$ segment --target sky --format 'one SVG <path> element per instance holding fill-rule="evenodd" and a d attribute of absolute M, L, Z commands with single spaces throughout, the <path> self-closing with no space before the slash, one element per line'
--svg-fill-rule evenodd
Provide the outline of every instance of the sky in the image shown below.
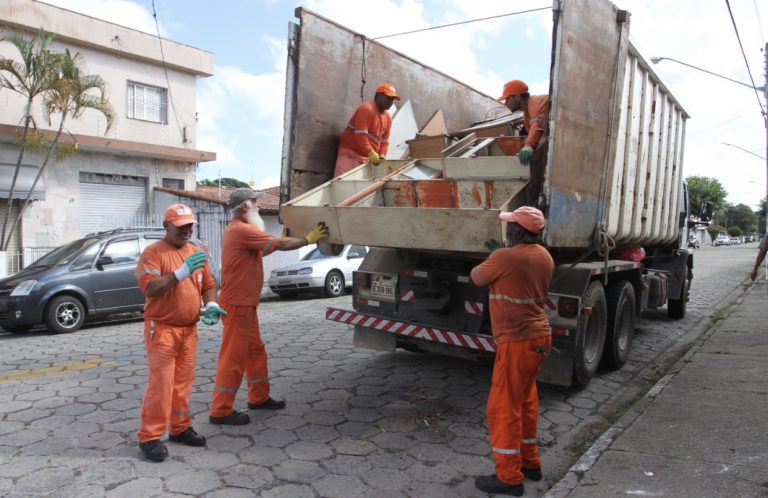
<path fill-rule="evenodd" d="M 552 25 L 551 0 L 308 0 L 301 2 L 282 0 L 230 0 L 215 2 L 204 0 L 45 0 L 49 3 L 156 35 L 153 8 L 163 37 L 214 53 L 215 69 L 212 77 L 197 80 L 198 149 L 216 152 L 217 161 L 199 165 L 198 179 L 225 177 L 254 182 L 257 189 L 279 185 L 283 122 L 287 32 L 297 6 L 303 6 L 338 23 L 371 37 L 540 8 L 544 10 L 383 39 L 382 43 L 495 97 L 499 95 L 505 81 L 520 78 L 528 83 L 532 93 L 547 93 Z M 687 128 L 683 174 L 717 178 L 726 189 L 728 202 L 756 207 L 767 194 L 766 127 L 760 108 L 765 105 L 764 93 L 709 73 L 759 87 L 765 85 L 765 45 L 768 40 L 768 4 L 759 0 L 613 0 L 618 7 L 631 12 L 630 39 L 644 57 L 667 57 L 680 62 L 663 60 L 652 67 L 690 115 Z"/>

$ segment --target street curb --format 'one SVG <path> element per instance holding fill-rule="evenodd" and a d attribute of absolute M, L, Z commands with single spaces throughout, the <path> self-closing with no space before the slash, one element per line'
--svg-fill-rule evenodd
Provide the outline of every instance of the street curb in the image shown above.
<path fill-rule="evenodd" d="M 711 319 L 712 315 L 703 318 L 691 331 L 681 337 L 694 336 L 683 342 L 682 348 L 687 348 L 681 357 L 676 350 L 671 356 L 677 358 L 667 370 L 665 374 L 653 385 L 644 396 L 628 407 L 626 413 L 602 434 L 581 456 L 569 469 L 563 477 L 543 495 L 543 498 L 565 498 L 573 492 L 584 476 L 594 465 L 599 458 L 623 432 L 626 428 L 630 427 L 689 361 L 692 356 L 696 354 L 710 336 L 720 329 L 725 320 L 720 320 L 710 328 L 706 326 Z M 728 304 L 735 301 L 735 305 L 730 308 L 724 318 L 727 318 L 753 288 L 754 284 L 745 285 L 741 282 L 732 292 L 718 303 L 717 307 L 718 311 Z M 609 408 L 615 411 L 623 406 L 623 403 L 629 395 L 621 397 Z M 639 372 L 636 378 L 641 378 L 646 371 L 651 369 L 650 365 Z M 702 327 L 701 322 L 706 322 Z"/>

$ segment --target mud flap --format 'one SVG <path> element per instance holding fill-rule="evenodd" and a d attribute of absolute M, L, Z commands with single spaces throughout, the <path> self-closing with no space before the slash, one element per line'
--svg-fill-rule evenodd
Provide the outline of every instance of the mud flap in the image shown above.
<path fill-rule="evenodd" d="M 353 336 L 353 346 L 385 352 L 394 352 L 396 348 L 396 336 L 393 334 L 359 326 L 355 326 Z"/>

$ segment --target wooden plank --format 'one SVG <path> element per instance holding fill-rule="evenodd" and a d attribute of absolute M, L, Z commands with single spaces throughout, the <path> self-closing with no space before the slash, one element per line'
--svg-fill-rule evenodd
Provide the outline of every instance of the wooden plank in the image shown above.
<path fill-rule="evenodd" d="M 419 135 L 426 136 L 434 136 L 443 135 L 447 134 L 447 129 L 443 115 L 442 111 L 438 109 L 432 116 L 424 126 L 419 132 Z"/>
<path fill-rule="evenodd" d="M 464 149 L 470 145 L 475 141 L 477 137 L 474 133 L 470 133 L 465 137 L 444 149 L 442 152 L 443 157 L 447 157 L 455 155 L 459 153 Z"/>

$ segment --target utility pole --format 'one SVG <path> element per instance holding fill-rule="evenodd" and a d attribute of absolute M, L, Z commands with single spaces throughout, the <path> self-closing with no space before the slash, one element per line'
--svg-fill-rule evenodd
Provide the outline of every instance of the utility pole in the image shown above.
<path fill-rule="evenodd" d="M 764 47 L 764 52 L 765 70 L 764 79 L 765 83 L 763 88 L 765 103 L 763 110 L 763 115 L 766 133 L 766 179 L 765 216 L 765 236 L 768 237 L 768 43 L 766 43 Z"/>

